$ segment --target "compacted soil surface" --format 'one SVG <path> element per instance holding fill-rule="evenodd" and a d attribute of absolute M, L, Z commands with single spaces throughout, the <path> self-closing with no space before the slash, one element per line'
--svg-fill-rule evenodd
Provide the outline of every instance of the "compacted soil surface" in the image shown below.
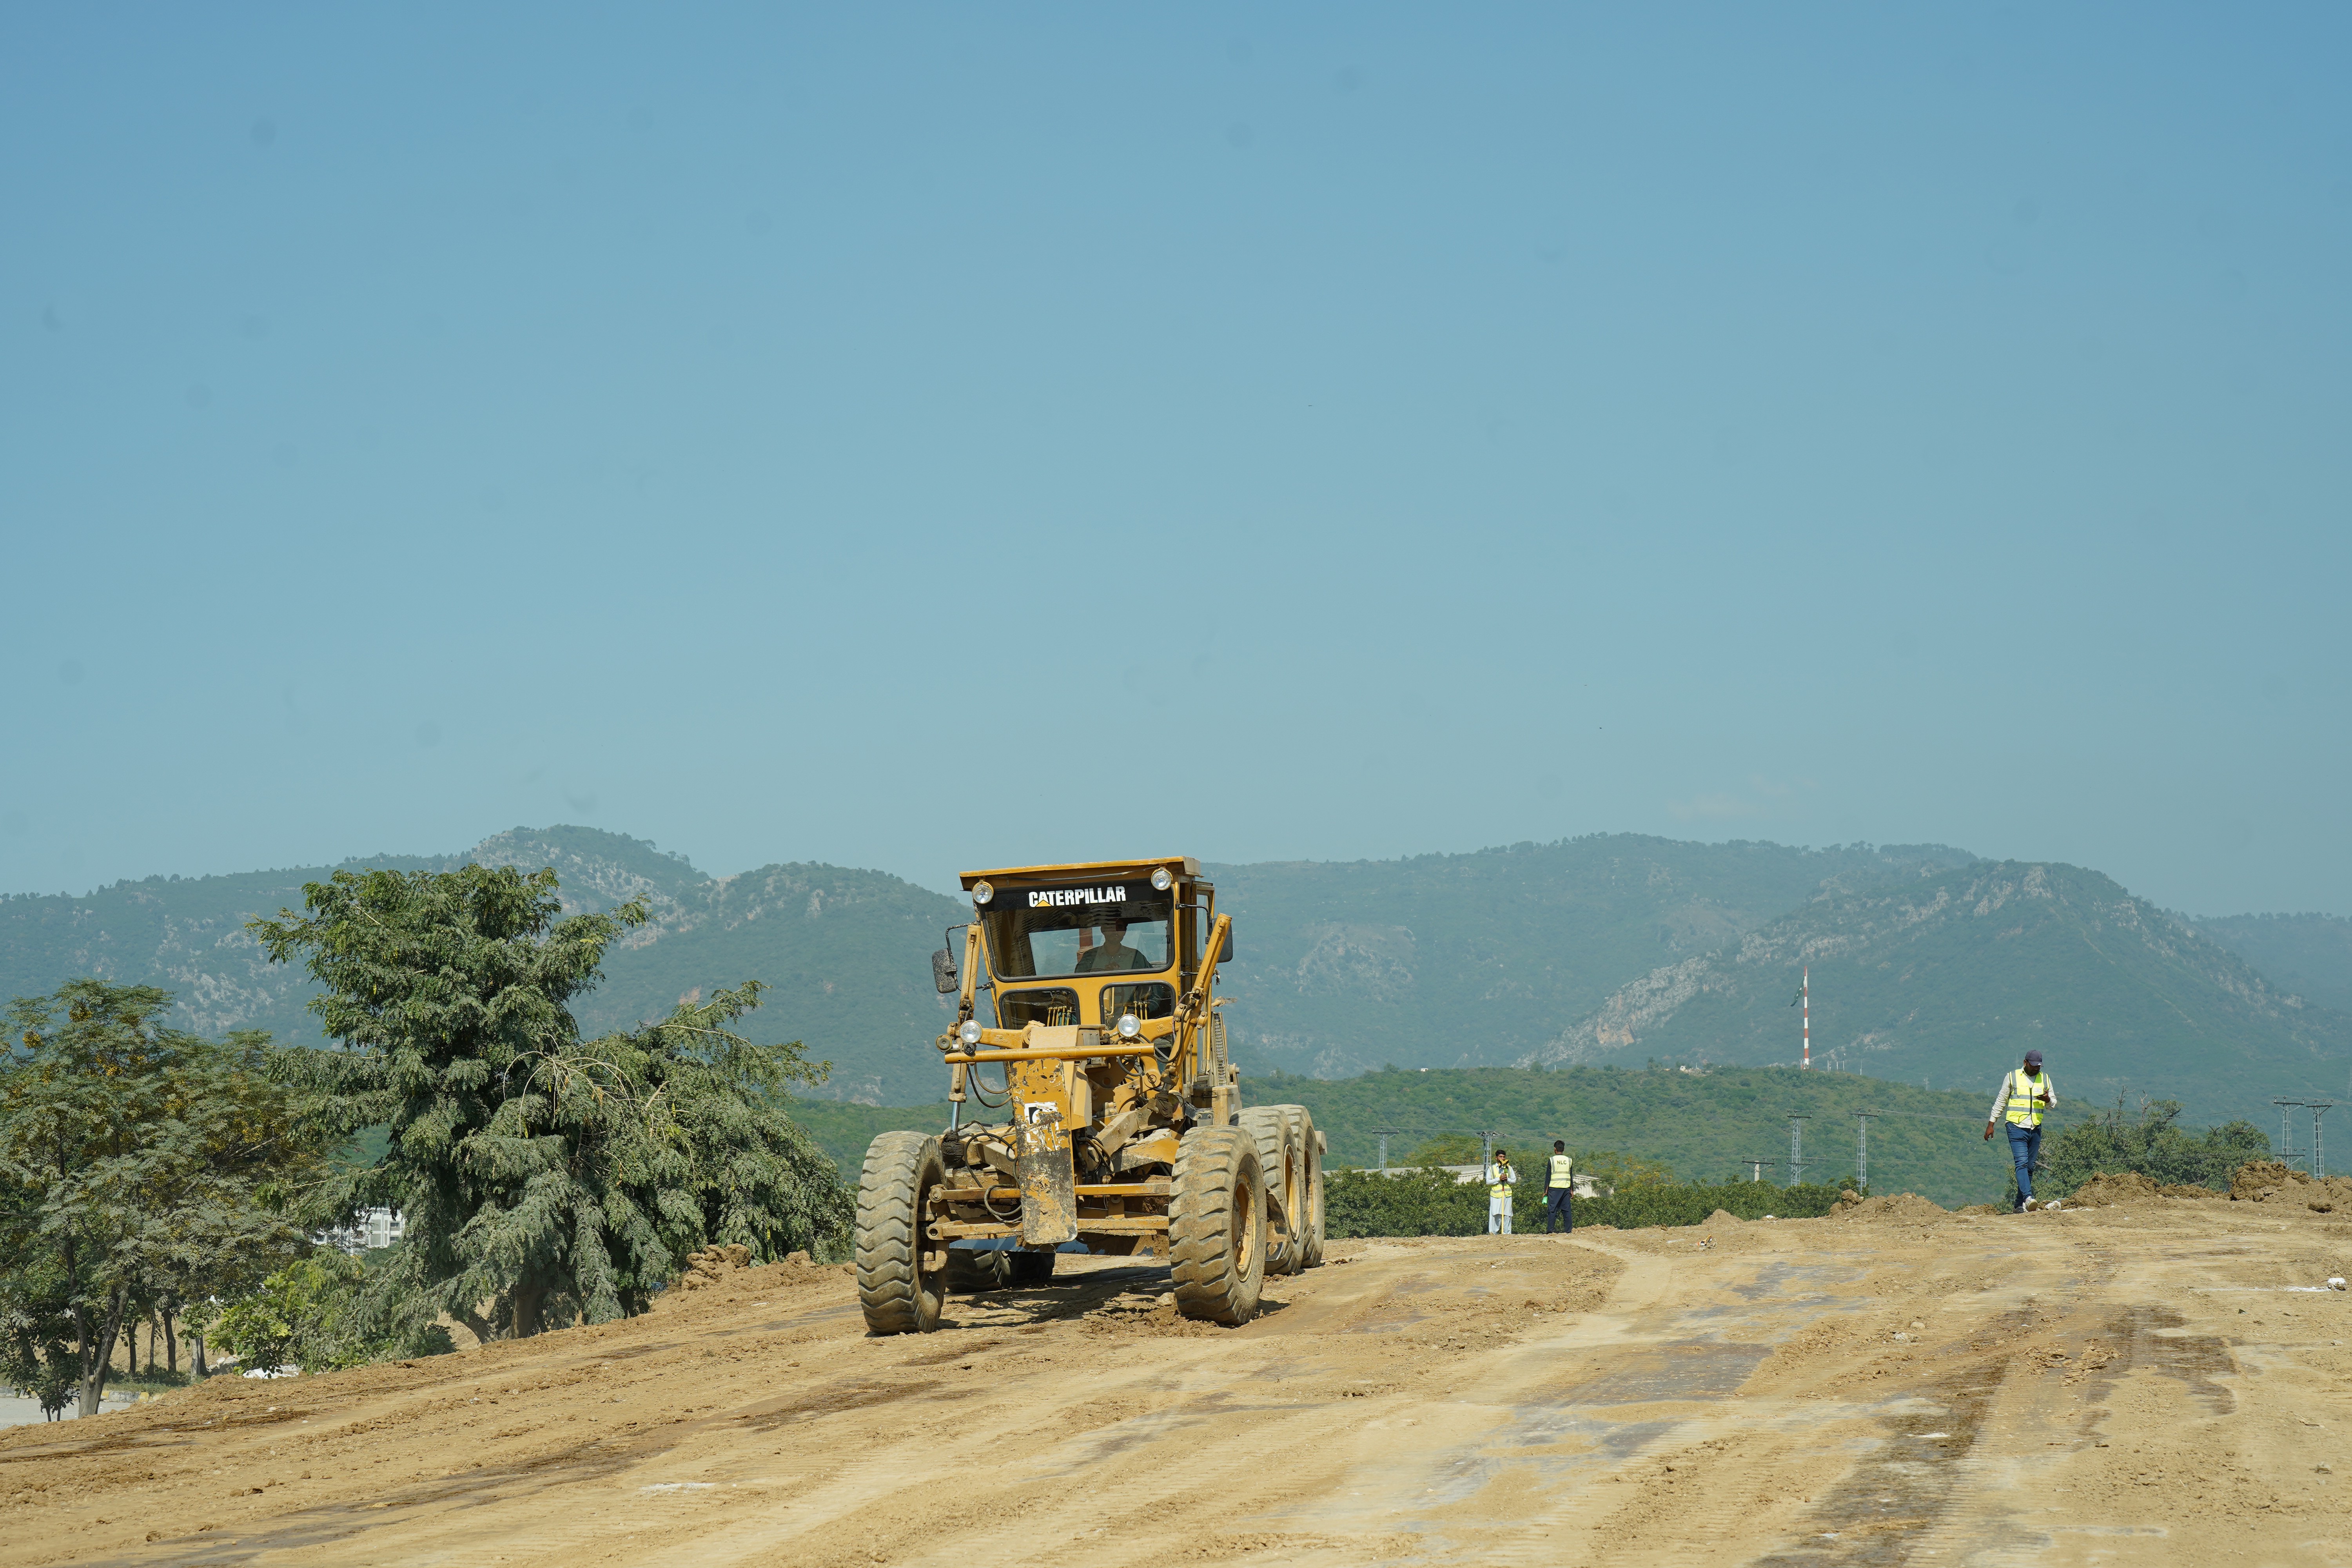
<path fill-rule="evenodd" d="M 2352 1224 L 2301 1203 L 2203 1200 L 2147 1193 L 2113 1206 L 2023 1216 L 1947 1214 L 1917 1199 L 1876 1199 L 1830 1218 L 1634 1232 L 1335 1244 L 1327 1267 L 1271 1284 L 1266 1315 L 1235 1331 L 1176 1320 L 1163 1267 L 1071 1258 L 1052 1287 L 956 1300 L 934 1335 L 867 1338 L 845 1268 L 789 1264 L 729 1272 L 635 1320 L 406 1363 L 275 1383 L 226 1379 L 119 1415 L 0 1433 L 0 1563 L 41 1563 L 700 1565 L 1318 1563 L 2352 1563 L 2352 1299 L 2323 1285 L 2352 1267 Z"/>

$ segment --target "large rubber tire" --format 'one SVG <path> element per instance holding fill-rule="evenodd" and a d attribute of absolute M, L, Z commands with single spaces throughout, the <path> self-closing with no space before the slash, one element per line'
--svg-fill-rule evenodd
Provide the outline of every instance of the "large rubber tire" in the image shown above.
<path fill-rule="evenodd" d="M 1300 1144 L 1306 1173 L 1304 1187 L 1307 1213 L 1304 1266 L 1309 1268 L 1321 1266 L 1324 1260 L 1325 1227 L 1323 1137 L 1314 1126 L 1310 1113 L 1300 1108 L 1301 1124 Z"/>
<path fill-rule="evenodd" d="M 1270 1226 L 1266 1272 L 1277 1275 L 1296 1274 L 1304 1267 L 1299 1210 L 1302 1205 L 1303 1181 L 1297 1133 L 1298 1108 L 1291 1106 L 1261 1106 L 1243 1109 L 1236 1125 L 1254 1141 L 1267 1193 L 1269 1218 L 1278 1202 L 1287 1234 L 1277 1237 Z"/>
<path fill-rule="evenodd" d="M 1237 1327 L 1256 1316 L 1262 1293 L 1268 1231 L 1264 1186 L 1255 1141 L 1238 1128 L 1196 1127 L 1180 1141 L 1171 1184 L 1170 1230 L 1175 1303 L 1182 1317 Z"/>
<path fill-rule="evenodd" d="M 958 1248 L 950 1251 L 946 1288 L 954 1294 L 975 1294 L 1004 1289 L 1013 1281 L 1012 1254 L 1003 1249 Z"/>
<path fill-rule="evenodd" d="M 911 1131 L 891 1131 L 879 1134 L 870 1145 L 861 1173 L 857 1197 L 855 1266 L 860 1304 L 869 1332 L 878 1335 L 929 1331 L 936 1328 L 946 1292 L 948 1268 L 944 1261 L 934 1269 L 923 1268 L 922 1217 L 928 1193 L 945 1180 L 938 1138 Z"/>

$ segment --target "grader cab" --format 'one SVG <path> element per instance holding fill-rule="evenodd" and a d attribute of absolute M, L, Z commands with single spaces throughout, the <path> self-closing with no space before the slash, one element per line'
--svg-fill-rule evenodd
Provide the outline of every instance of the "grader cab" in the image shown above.
<path fill-rule="evenodd" d="M 1244 1107 L 1240 1071 L 1229 1059 L 1216 972 L 1233 955 L 1233 927 L 1195 859 L 1174 858 L 965 872 L 975 917 L 932 961 L 939 990 L 958 996 L 956 1023 L 937 1040 L 948 1078 L 951 1123 L 942 1133 L 884 1132 L 869 1147 L 858 1186 L 855 1268 L 865 1321 L 875 1334 L 931 1331 L 950 1293 L 1050 1279 L 1058 1251 L 1075 1241 L 1092 1253 L 1166 1258 L 1182 1316 L 1232 1325 L 1255 1317 L 1265 1272 L 1293 1273 L 1322 1261 L 1322 1141 L 1304 1107 Z"/>

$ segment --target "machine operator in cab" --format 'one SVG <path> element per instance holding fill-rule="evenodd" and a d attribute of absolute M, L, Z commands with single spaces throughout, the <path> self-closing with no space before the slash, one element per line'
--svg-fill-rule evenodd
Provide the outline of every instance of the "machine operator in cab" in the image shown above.
<path fill-rule="evenodd" d="M 1080 952 L 1076 963 L 1076 973 L 1092 973 L 1144 970 L 1157 967 L 1140 952 L 1124 944 L 1127 922 L 1114 919 L 1102 921 L 1103 942 Z M 1080 941 L 1085 942 L 1086 934 L 1082 929 Z"/>

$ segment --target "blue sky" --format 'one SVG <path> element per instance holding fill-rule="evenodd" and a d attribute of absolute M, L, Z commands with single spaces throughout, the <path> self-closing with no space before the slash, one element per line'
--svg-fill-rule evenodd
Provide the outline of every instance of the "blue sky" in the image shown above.
<path fill-rule="evenodd" d="M 648 837 L 720 874 L 786 858 L 880 867 L 938 886 L 961 866 L 1181 849 L 1218 859 L 1380 858 L 1614 830 L 1805 843 L 1926 841 L 2095 866 L 2174 908 L 2352 911 L 2347 635 L 2352 14 L 2326 6 L 1804 7 L 193 7 L 16 5 L 0 13 L 0 891 L 457 848 L 506 826 L 575 820 Z"/>

